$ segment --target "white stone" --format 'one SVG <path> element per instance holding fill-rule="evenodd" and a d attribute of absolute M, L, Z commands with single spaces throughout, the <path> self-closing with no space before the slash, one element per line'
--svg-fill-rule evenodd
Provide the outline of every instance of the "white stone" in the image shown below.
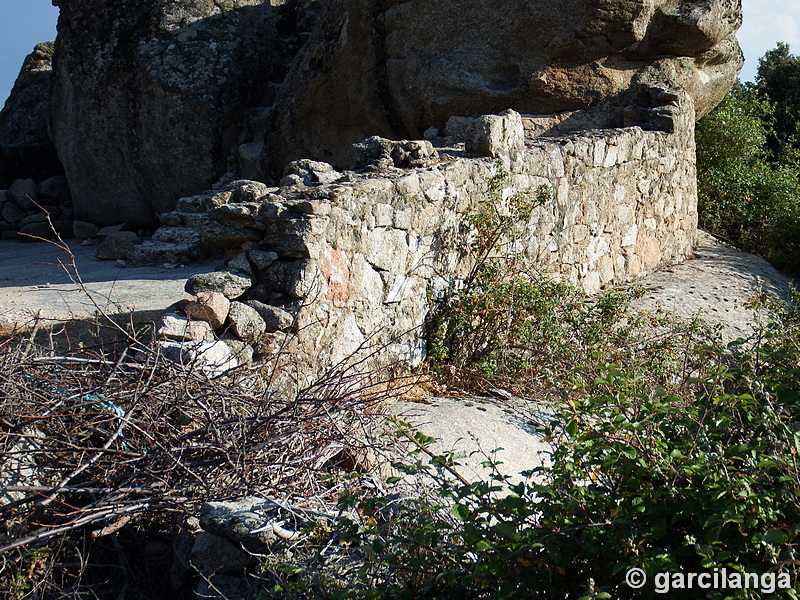
<path fill-rule="evenodd" d="M 36 462 L 36 453 L 42 450 L 45 436 L 41 431 L 31 428 L 25 428 L 12 447 L 8 448 L 4 455 L 4 459 L 0 465 L 0 507 L 22 499 L 29 494 L 25 492 L 7 491 L 7 486 L 22 486 L 26 485 L 33 486 L 41 485 L 39 478 L 40 470 Z"/>
<path fill-rule="evenodd" d="M 198 342 L 190 342 L 162 341 L 157 344 L 163 356 L 171 361 L 186 367 L 198 367 L 209 377 L 217 377 L 237 367 L 239 363 L 226 343 L 220 340 Z"/>
<path fill-rule="evenodd" d="M 351 281 L 354 291 L 354 296 L 363 302 L 373 306 L 377 306 L 384 302 L 384 283 L 379 273 L 365 260 L 364 255 L 357 254 L 352 258 Z"/>
<path fill-rule="evenodd" d="M 258 312 L 252 307 L 240 302 L 232 302 L 229 310 L 228 319 L 232 331 L 242 340 L 248 343 L 254 344 L 260 341 L 266 330 L 266 325 L 264 320 Z"/>
<path fill-rule="evenodd" d="M 398 229 L 409 230 L 412 228 L 413 216 L 413 210 L 409 209 L 396 209 L 394 216 L 394 227 Z"/>
<path fill-rule="evenodd" d="M 406 271 L 408 255 L 408 248 L 405 231 L 396 229 L 386 229 L 382 228 L 369 231 L 367 237 L 366 259 L 376 268 L 400 274 Z"/>
<path fill-rule="evenodd" d="M 506 166 L 518 160 L 524 152 L 524 142 L 525 134 L 521 116 L 515 111 L 510 109 L 499 115 L 486 115 L 476 118 L 467 129 L 465 137 L 465 145 L 467 151 L 494 158 L 502 158 L 506 160 Z"/>
<path fill-rule="evenodd" d="M 603 163 L 603 167 L 608 168 L 615 166 L 617 164 L 618 150 L 616 146 L 609 146 L 607 150 L 605 158 Z"/>
<path fill-rule="evenodd" d="M 203 320 L 193 320 L 183 314 L 173 313 L 167 313 L 161 317 L 156 334 L 158 338 L 182 341 L 188 340 L 197 341 L 212 340 L 214 337 L 214 332 L 210 324 Z"/>
<path fill-rule="evenodd" d="M 409 287 L 409 278 L 403 275 L 386 274 L 386 278 L 390 281 L 386 284 L 387 291 L 388 289 L 384 303 L 389 304 L 400 302 Z"/>
<path fill-rule="evenodd" d="M 636 243 L 638 235 L 638 227 L 634 223 L 623 235 L 622 240 L 620 245 L 623 247 L 631 246 Z"/>
<path fill-rule="evenodd" d="M 378 203 L 373 206 L 372 212 L 375 219 L 375 223 L 377 227 L 391 227 L 393 223 L 394 209 L 390 204 Z"/>
<path fill-rule="evenodd" d="M 427 199 L 432 202 L 441 202 L 445 200 L 446 194 L 446 189 L 444 181 L 438 181 L 435 185 L 424 190 L 424 194 Z"/>

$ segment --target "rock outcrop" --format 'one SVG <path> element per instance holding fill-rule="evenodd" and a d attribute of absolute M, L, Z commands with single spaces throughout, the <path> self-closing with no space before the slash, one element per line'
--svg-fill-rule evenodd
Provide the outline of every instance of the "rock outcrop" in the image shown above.
<path fill-rule="evenodd" d="M 292 11 L 277 0 L 183 0 L 179 2 L 163 0 L 111 3 L 95 0 L 61 0 L 51 98 L 52 136 L 71 184 L 76 218 L 103 225 L 125 222 L 136 228 L 155 224 L 158 214 L 174 209 L 177 198 L 205 189 L 227 171 L 230 146 L 238 141 L 242 120 L 252 117 L 247 111 L 269 100 L 272 88 L 281 81 L 299 43 Z"/>
<path fill-rule="evenodd" d="M 37 45 L 32 53 L 26 57 L 13 89 L 0 114 L 0 189 L 8 188 L 14 180 L 30 178 L 40 181 L 63 172 L 54 147 L 50 140 L 47 124 L 49 91 L 52 72 L 53 42 L 45 42 Z"/>
<path fill-rule="evenodd" d="M 175 210 L 177 199 L 232 180 L 234 175 L 262 181 L 299 174 L 283 172 L 287 162 L 304 158 L 327 162 L 337 170 L 353 168 L 352 144 L 375 135 L 390 139 L 420 140 L 427 130 L 438 134 L 452 115 L 475 117 L 511 108 L 523 114 L 562 114 L 561 129 L 603 128 L 645 124 L 625 113 L 643 87 L 687 91 L 700 117 L 711 109 L 733 83 L 743 61 L 734 33 L 741 23 L 741 0 L 566 0 L 557 3 L 540 0 L 442 0 L 435 2 L 419 0 L 195 0 L 137 0 L 118 5 L 92 0 L 57 0 L 61 10 L 50 100 L 50 133 L 72 188 L 76 219 L 103 225 L 124 222 L 133 227 L 151 227 L 161 214 Z"/>
<path fill-rule="evenodd" d="M 451 115 L 475 116 L 497 113 L 509 107 L 521 113 L 540 114 L 589 109 L 643 85 L 685 90 L 693 98 L 698 119 L 717 105 L 734 81 L 744 61 L 734 35 L 741 22 L 740 0 L 566 0 L 559 2 L 540 0 L 439 0 L 331 0 L 325 4 L 313 34 L 293 66 L 275 104 L 265 142 L 256 139 L 245 147 L 250 154 L 261 141 L 261 165 L 265 173 L 278 172 L 287 161 L 307 156 L 343 167 L 349 145 L 373 134 L 395 139 L 418 139 L 430 126 L 442 127 Z M 600 127 L 614 127 L 623 124 L 619 104 L 601 110 Z"/>

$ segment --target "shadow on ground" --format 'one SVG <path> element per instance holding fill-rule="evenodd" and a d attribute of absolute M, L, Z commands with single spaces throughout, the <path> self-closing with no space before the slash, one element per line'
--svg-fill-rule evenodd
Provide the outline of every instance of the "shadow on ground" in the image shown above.
<path fill-rule="evenodd" d="M 34 321 L 57 321 L 92 318 L 101 313 L 109 315 L 134 315 L 137 320 L 150 318 L 184 297 L 183 283 L 193 274 L 214 270 L 214 263 L 204 263 L 173 269 L 161 267 L 120 267 L 115 261 L 101 261 L 94 258 L 95 247 L 83 247 L 78 241 L 68 241 L 69 251 L 49 242 L 22 243 L 17 241 L 1 241 L 0 246 L 0 324 L 7 329 L 29 327 Z"/>

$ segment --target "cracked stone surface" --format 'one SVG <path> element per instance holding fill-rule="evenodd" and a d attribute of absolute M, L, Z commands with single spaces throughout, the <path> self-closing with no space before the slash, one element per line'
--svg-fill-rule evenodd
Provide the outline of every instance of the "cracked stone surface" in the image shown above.
<path fill-rule="evenodd" d="M 504 399 L 485 397 L 453 398 L 435 397 L 413 402 L 404 400 L 391 406 L 391 413 L 425 434 L 437 439 L 432 448 L 435 452 L 455 451 L 461 455 L 459 472 L 470 481 L 490 479 L 492 470 L 482 464 L 489 459 L 501 463 L 500 472 L 512 476 L 511 483 L 522 481 L 521 472 L 549 464 L 553 445 L 544 441 L 535 426 L 545 424 L 549 419 L 551 409 L 545 404 L 514 397 Z"/>

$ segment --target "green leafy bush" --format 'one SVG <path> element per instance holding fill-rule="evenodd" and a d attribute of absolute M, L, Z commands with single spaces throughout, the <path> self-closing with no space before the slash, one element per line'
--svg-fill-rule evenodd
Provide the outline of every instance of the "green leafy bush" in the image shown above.
<path fill-rule="evenodd" d="M 544 185 L 533 200 L 518 195 L 504 201 L 499 193 L 508 174 L 499 161 L 495 175 L 489 182 L 489 194 L 477 213 L 468 221 L 473 241 L 471 249 L 474 266 L 466 280 L 435 307 L 430 328 L 430 354 L 434 368 L 450 367 L 480 387 L 502 385 L 520 392 L 530 392 L 547 384 L 551 376 L 560 377 L 572 368 L 572 376 L 592 380 L 593 366 L 598 360 L 613 362 L 621 360 L 636 361 L 642 369 L 658 370 L 663 376 L 671 376 L 685 354 L 685 345 L 697 327 L 684 323 L 678 328 L 663 314 L 635 314 L 628 310 L 629 302 L 643 293 L 636 286 L 626 291 L 609 290 L 592 299 L 568 283 L 550 279 L 530 270 L 521 256 L 515 252 L 517 226 L 531 217 L 534 208 L 551 200 L 552 191 Z"/>
<path fill-rule="evenodd" d="M 368 488 L 352 488 L 340 501 L 341 509 L 358 511 L 318 538 L 318 553 L 305 557 L 309 564 L 331 561 L 330 547 L 344 548 L 349 561 L 359 565 L 348 578 L 326 581 L 304 579 L 299 597 L 364 598 L 618 598 L 663 597 L 652 585 L 635 591 L 624 581 L 627 570 L 640 567 L 652 583 L 658 573 L 701 572 L 753 573 L 791 587 L 763 594 L 759 589 L 689 589 L 672 592 L 687 598 L 797 598 L 800 531 L 800 383 L 800 321 L 796 312 L 783 311 L 768 328 L 748 343 L 741 341 L 725 347 L 697 343 L 685 356 L 685 369 L 692 375 L 669 389 L 652 385 L 660 376 L 628 364 L 600 364 L 595 380 L 582 384 L 565 369 L 556 412 L 541 432 L 555 443 L 551 465 L 532 469 L 529 480 L 513 484 L 496 469 L 492 481 L 469 482 L 460 475 L 457 455 L 430 451 L 431 439 L 400 424 L 400 432 L 416 447 L 407 460 L 395 466 L 403 474 L 426 475 L 429 492 L 384 494 Z"/>
<path fill-rule="evenodd" d="M 770 149 L 777 161 L 796 161 L 800 147 L 800 57 L 791 54 L 789 44 L 779 43 L 774 49 L 768 51 L 759 60 L 756 84 L 756 90 L 760 97 L 768 99 L 774 107 L 774 117 L 773 130 L 768 140 Z"/>

